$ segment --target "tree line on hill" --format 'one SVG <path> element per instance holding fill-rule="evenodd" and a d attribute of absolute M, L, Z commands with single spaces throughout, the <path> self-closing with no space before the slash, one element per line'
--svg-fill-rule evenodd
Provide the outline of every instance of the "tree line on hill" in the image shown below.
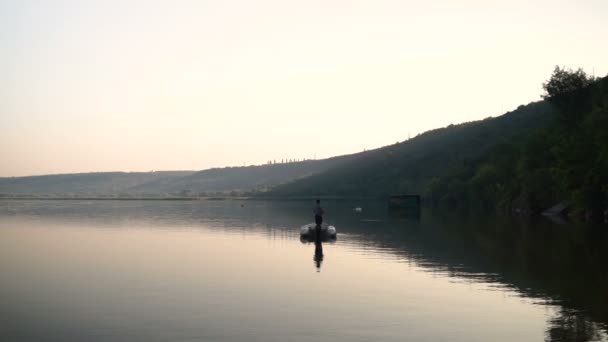
<path fill-rule="evenodd" d="M 503 211 L 520 211 L 538 213 L 562 201 L 574 214 L 598 221 L 604 220 L 608 194 L 608 78 L 595 79 L 580 69 L 575 71 L 557 66 L 549 80 L 543 84 L 545 101 L 554 106 L 557 115 L 551 122 L 523 139 L 516 139 L 497 146 L 474 162 L 452 170 L 446 176 L 434 178 L 428 185 L 426 194 L 435 203 L 446 202 L 458 202 Z"/>
<path fill-rule="evenodd" d="M 537 214 L 561 201 L 572 212 L 601 221 L 607 206 L 608 188 L 608 78 L 595 79 L 580 69 L 575 71 L 558 66 L 544 86 L 543 101 L 531 103 L 499 117 L 461 124 L 433 130 L 403 142 L 359 154 L 356 158 L 316 175 L 277 186 L 257 196 L 383 197 L 392 193 L 417 193 L 435 205 L 455 205 L 507 212 L 516 211 Z"/>
<path fill-rule="evenodd" d="M 358 154 L 349 160 L 318 174 L 273 187 L 270 191 L 255 194 L 262 197 L 383 197 L 395 193 L 412 193 L 426 195 L 429 184 L 464 167 L 470 167 L 495 146 L 518 139 L 546 125 L 553 119 L 555 112 L 554 106 L 546 101 L 539 101 L 520 107 L 513 111 L 499 117 L 464 123 L 431 130 L 405 141 L 373 150 L 369 150 Z"/>

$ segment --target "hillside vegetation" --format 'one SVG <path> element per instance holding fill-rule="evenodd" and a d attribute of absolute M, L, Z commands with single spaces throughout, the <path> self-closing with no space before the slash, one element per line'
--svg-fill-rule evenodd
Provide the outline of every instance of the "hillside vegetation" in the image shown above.
<path fill-rule="evenodd" d="M 574 71 L 556 67 L 551 79 L 544 84 L 546 101 L 555 107 L 557 115 L 551 123 L 524 139 L 515 139 L 496 147 L 474 162 L 452 170 L 448 175 L 434 179 L 429 185 L 427 193 L 434 202 L 451 201 L 505 211 L 513 210 L 538 213 L 561 201 L 575 212 L 598 221 L 603 219 L 608 190 L 608 78 L 594 79 L 580 70 Z"/>
<path fill-rule="evenodd" d="M 521 106 L 515 110 L 498 117 L 435 129 L 403 142 L 362 153 L 348 162 L 317 175 L 275 187 L 264 196 L 385 196 L 391 193 L 425 193 L 428 187 L 435 179 L 448 175 L 455 170 L 474 164 L 494 147 L 526 136 L 546 125 L 552 120 L 556 112 L 553 105 L 545 101 L 540 101 Z"/>
<path fill-rule="evenodd" d="M 532 103 L 498 117 L 432 130 L 413 139 L 362 154 L 348 162 L 317 175 L 278 186 L 269 191 L 265 196 L 385 196 L 392 193 L 418 193 L 436 205 L 446 204 L 503 211 L 515 211 L 539 213 L 559 202 L 572 211 L 597 220 L 604 219 L 608 196 L 608 78 L 594 79 L 583 72 L 557 67 L 552 76 L 543 86 L 546 92 L 543 101 Z"/>

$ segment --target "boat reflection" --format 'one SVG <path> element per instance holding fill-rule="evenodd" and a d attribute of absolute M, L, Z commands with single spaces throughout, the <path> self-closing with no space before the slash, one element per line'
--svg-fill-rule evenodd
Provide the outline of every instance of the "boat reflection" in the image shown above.
<path fill-rule="evenodd" d="M 313 260 L 315 261 L 315 265 L 317 269 L 317 272 L 320 272 L 321 266 L 323 259 L 323 250 L 322 243 L 320 239 L 318 239 L 315 243 L 315 252 Z"/>
<path fill-rule="evenodd" d="M 300 240 L 303 244 L 314 243 L 315 245 L 315 250 L 313 259 L 317 272 L 320 272 L 322 263 L 324 258 L 323 249 L 323 242 L 329 243 L 333 243 L 337 241 L 336 235 L 329 234 L 325 230 L 317 229 L 310 234 L 303 234 L 300 236 Z"/>
<path fill-rule="evenodd" d="M 320 234 L 319 238 L 313 234 L 311 235 L 301 235 L 300 238 L 301 243 L 305 244 L 312 243 L 316 243 L 317 241 L 321 242 L 330 243 L 334 243 L 337 241 L 337 237 L 324 234 Z"/>

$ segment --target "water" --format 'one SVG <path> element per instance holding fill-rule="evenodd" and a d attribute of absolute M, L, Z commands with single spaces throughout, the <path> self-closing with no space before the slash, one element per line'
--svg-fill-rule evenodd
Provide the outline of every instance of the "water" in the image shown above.
<path fill-rule="evenodd" d="M 389 215 L 383 203 L 325 202 L 326 220 L 338 227 L 338 241 L 320 245 L 300 242 L 299 226 L 312 221 L 311 202 L 203 201 L 0 201 L 0 341 L 486 341 L 607 341 L 608 305 L 608 234 L 605 228 L 552 224 L 548 221 L 522 222 L 425 212 L 418 220 Z M 358 205 L 364 208 L 360 214 L 351 210 Z"/>

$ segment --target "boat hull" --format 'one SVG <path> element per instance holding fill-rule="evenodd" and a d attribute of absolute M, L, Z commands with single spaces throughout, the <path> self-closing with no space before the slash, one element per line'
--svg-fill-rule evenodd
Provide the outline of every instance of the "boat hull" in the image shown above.
<path fill-rule="evenodd" d="M 313 242 L 319 237 L 323 242 L 328 241 L 335 240 L 337 235 L 337 231 L 335 227 L 324 223 L 319 228 L 315 223 L 311 223 L 302 226 L 300 231 L 301 241 L 306 242 Z"/>

